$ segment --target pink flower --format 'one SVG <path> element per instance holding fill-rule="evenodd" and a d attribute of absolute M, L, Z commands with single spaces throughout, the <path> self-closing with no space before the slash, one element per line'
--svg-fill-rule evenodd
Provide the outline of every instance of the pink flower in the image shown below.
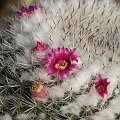
<path fill-rule="evenodd" d="M 31 52 L 42 51 L 49 49 L 48 48 L 48 44 L 46 44 L 42 42 L 37 42 L 37 44 L 33 49 L 32 47 Z"/>
<path fill-rule="evenodd" d="M 76 48 L 70 49 L 62 47 L 63 48 L 58 47 L 57 49 L 52 49 L 48 54 L 46 67 L 48 68 L 48 75 L 51 75 L 58 74 L 59 79 L 62 80 L 64 75 L 66 75 L 68 77 L 70 73 L 70 71 L 74 69 L 78 69 L 78 68 L 77 64 L 73 63 L 74 61 L 78 62 L 77 58 L 79 57 L 76 55 L 75 54 Z"/>
<path fill-rule="evenodd" d="M 110 82 L 107 81 L 108 78 L 102 78 L 100 74 L 98 74 L 97 81 L 95 83 L 95 88 L 98 94 L 102 97 L 104 97 L 105 94 L 107 94 L 107 88 L 110 83 Z"/>
<path fill-rule="evenodd" d="M 40 84 L 40 82 L 36 82 L 31 85 L 33 86 L 30 86 L 30 91 L 33 97 L 38 99 L 42 99 L 47 97 L 48 95 L 47 89 Z"/>
<path fill-rule="evenodd" d="M 21 17 L 22 16 L 26 15 L 30 15 L 32 13 L 36 10 L 40 8 L 42 9 L 42 6 L 38 5 L 40 6 L 36 5 L 32 5 L 34 6 L 25 7 L 27 6 L 21 6 L 21 8 L 16 11 L 16 14 Z"/>
<path fill-rule="evenodd" d="M 36 61 L 40 61 L 44 59 L 45 58 L 47 53 L 48 53 L 49 48 L 48 44 L 46 44 L 42 42 L 37 42 L 36 46 L 34 47 L 30 50 L 31 56 L 32 59 Z"/>

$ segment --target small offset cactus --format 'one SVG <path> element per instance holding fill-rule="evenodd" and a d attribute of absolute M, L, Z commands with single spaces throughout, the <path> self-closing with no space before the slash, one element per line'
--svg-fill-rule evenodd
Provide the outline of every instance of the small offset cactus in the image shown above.
<path fill-rule="evenodd" d="M 92 0 L 87 1 L 83 0 L 63 0 L 57 1 L 53 0 L 45 1 L 40 0 L 29 6 L 23 6 L 20 8 L 15 10 L 14 16 L 8 18 L 9 25 L 6 29 L 1 31 L 0 42 L 0 111 L 1 119 L 6 120 L 4 119 L 12 120 L 10 119 L 21 120 L 93 120 L 120 120 L 120 109 L 119 105 L 120 99 L 120 47 L 119 26 L 120 16 L 119 18 L 120 11 L 119 7 L 115 2 L 110 0 L 106 1 Z"/>

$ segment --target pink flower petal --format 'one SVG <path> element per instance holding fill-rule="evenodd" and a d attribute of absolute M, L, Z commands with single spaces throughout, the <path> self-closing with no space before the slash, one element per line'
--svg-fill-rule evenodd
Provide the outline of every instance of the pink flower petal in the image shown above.
<path fill-rule="evenodd" d="M 76 64 L 71 64 L 69 68 L 70 69 L 79 69 L 78 65 Z"/>
<path fill-rule="evenodd" d="M 68 78 L 70 74 L 70 71 L 68 69 L 66 72 L 65 70 L 65 74 Z"/>
<path fill-rule="evenodd" d="M 64 72 L 62 71 L 58 71 L 58 76 L 60 80 L 62 80 L 64 75 Z"/>

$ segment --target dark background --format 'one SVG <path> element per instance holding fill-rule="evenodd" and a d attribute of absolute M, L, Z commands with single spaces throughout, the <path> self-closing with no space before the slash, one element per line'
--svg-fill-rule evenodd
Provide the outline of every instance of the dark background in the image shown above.
<path fill-rule="evenodd" d="M 11 6 L 16 6 L 16 8 L 19 4 L 21 0 L 0 0 L 0 19 L 3 18 L 8 15 L 12 12 L 12 10 Z"/>

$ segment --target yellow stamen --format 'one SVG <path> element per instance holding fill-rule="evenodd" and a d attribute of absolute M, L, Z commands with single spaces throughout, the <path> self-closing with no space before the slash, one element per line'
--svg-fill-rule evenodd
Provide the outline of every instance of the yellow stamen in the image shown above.
<path fill-rule="evenodd" d="M 34 82 L 32 86 L 30 86 L 30 91 L 35 92 L 40 92 L 43 88 L 43 86 L 39 83 L 41 82 L 36 82 L 35 84 Z"/>
<path fill-rule="evenodd" d="M 58 69 L 61 70 L 65 70 L 68 65 L 68 62 L 64 60 L 59 60 L 61 61 L 57 61 L 59 62 L 55 64 L 55 67 L 58 71 Z"/>

